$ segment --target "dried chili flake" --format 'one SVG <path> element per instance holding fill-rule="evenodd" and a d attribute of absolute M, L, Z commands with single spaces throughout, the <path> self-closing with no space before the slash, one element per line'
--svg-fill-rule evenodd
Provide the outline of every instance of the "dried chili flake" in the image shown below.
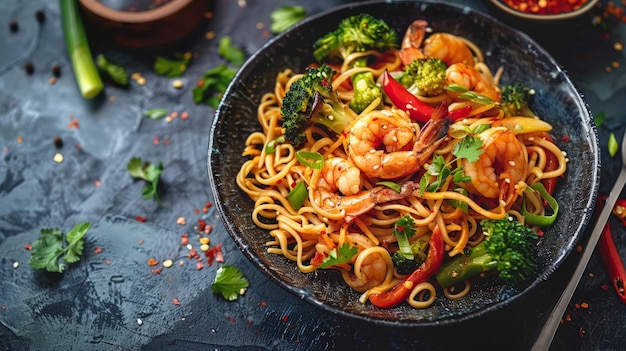
<path fill-rule="evenodd" d="M 153 139 L 153 144 L 155 145 L 159 145 L 160 143 L 160 138 L 158 136 L 154 136 Z"/>
<path fill-rule="evenodd" d="M 103 249 L 99 247 L 97 247 L 94 249 L 94 253 L 98 254 L 104 251 L 103 250 Z"/>
<path fill-rule="evenodd" d="M 284 315 L 281 320 L 283 321 L 281 322 L 285 322 L 284 323 L 288 321 L 289 319 L 288 315 Z"/>
<path fill-rule="evenodd" d="M 181 235 L 181 243 L 180 241 L 181 246 L 187 246 L 188 244 L 188 238 L 184 233 L 182 237 Z"/>
<path fill-rule="evenodd" d="M 187 223 L 186 218 L 182 216 L 181 216 L 177 218 L 176 223 L 176 224 L 181 225 L 186 225 Z"/>
<path fill-rule="evenodd" d="M 99 187 L 101 186 L 101 181 L 97 180 L 94 181 L 94 186 Z"/>
<path fill-rule="evenodd" d="M 174 297 L 172 301 L 174 305 L 179 305 L 181 304 L 179 300 L 175 297 Z"/>
<path fill-rule="evenodd" d="M 142 216 L 137 215 L 136 218 L 137 221 L 142 222 L 146 222 L 147 220 L 147 218 Z"/>
<path fill-rule="evenodd" d="M 138 245 L 142 245 L 144 241 L 143 239 L 142 239 L 138 241 Z"/>
<path fill-rule="evenodd" d="M 158 264 L 158 261 L 156 259 L 152 258 L 151 257 L 148 261 L 148 265 L 150 266 L 154 266 Z"/>
<path fill-rule="evenodd" d="M 109 264 L 111 263 L 110 260 L 106 260 L 103 262 L 107 265 L 111 265 Z"/>
<path fill-rule="evenodd" d="M 151 273 L 155 275 L 160 274 L 162 272 L 162 268 L 157 268 L 152 270 L 151 269 Z"/>
<path fill-rule="evenodd" d="M 201 262 L 197 262 L 196 265 L 196 269 L 199 270 L 203 269 L 204 268 L 204 264 Z"/>
<path fill-rule="evenodd" d="M 202 232 L 203 232 L 206 226 L 206 221 L 205 221 L 202 219 L 198 219 L 198 230 Z"/>
<path fill-rule="evenodd" d="M 214 261 L 216 261 L 222 263 L 224 262 L 224 260 L 221 249 L 221 244 L 218 244 L 213 247 L 207 251 L 205 253 L 209 265 L 212 265 Z"/>
<path fill-rule="evenodd" d="M 30 251 L 31 249 L 32 251 L 32 245 L 29 243 L 28 243 L 24 245 L 24 248 Z"/>

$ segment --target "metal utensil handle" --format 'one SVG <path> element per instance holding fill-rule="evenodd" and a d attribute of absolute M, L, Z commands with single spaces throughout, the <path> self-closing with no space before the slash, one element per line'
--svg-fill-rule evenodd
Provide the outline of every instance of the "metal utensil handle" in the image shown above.
<path fill-rule="evenodd" d="M 543 328 L 535 342 L 531 350 L 534 351 L 544 351 L 548 350 L 556 333 L 562 317 L 573 295 L 598 241 L 601 235 L 602 231 L 621 192 L 626 182 L 626 165 L 623 164 L 617 179 L 607 199 L 594 228 L 587 245 L 572 277 L 559 299 L 556 305 L 546 321 Z M 626 133 L 622 143 L 626 142 Z M 626 145 L 622 145 L 623 150 Z"/>

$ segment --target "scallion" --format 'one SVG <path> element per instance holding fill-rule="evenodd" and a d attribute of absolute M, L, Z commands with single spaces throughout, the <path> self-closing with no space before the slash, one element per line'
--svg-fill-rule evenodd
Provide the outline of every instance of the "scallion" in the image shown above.
<path fill-rule="evenodd" d="M 525 201 L 524 199 L 522 202 L 521 214 L 524 216 L 526 224 L 542 226 L 542 227 L 552 225 L 555 221 L 558 213 L 559 207 L 557 200 L 552 196 L 548 192 L 545 188 L 542 183 L 538 182 L 528 187 L 533 190 L 538 192 L 552 210 L 552 215 L 539 215 L 530 213 L 526 208 Z"/>
<path fill-rule="evenodd" d="M 302 206 L 304 202 L 308 197 L 308 191 L 303 181 L 299 181 L 289 193 L 287 196 L 287 198 L 291 204 L 294 209 L 297 210 Z"/>
<path fill-rule="evenodd" d="M 616 155 L 619 147 L 617 139 L 614 133 L 612 131 L 609 136 L 607 147 L 610 156 L 613 157 Z"/>
<path fill-rule="evenodd" d="M 60 0 L 60 10 L 61 14 L 66 46 L 72 63 L 75 75 L 81 94 L 84 98 L 90 99 L 98 95 L 103 89 L 103 84 L 91 54 L 77 2 L 76 0 Z"/>

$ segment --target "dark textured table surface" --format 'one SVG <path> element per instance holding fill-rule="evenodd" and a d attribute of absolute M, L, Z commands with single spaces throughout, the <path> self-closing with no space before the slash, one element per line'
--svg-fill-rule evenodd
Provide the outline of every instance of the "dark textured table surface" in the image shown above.
<path fill-rule="evenodd" d="M 312 15 L 342 3 L 337 0 L 302 1 L 218 0 L 209 2 L 212 15 L 184 43 L 165 52 L 188 51 L 195 54 L 178 90 L 172 86 L 173 79 L 155 75 L 152 66 L 155 52 L 134 52 L 110 44 L 104 35 L 91 34 L 93 52 L 104 52 L 132 72 L 141 72 L 147 84 L 132 82 L 127 89 L 107 83 L 103 94 L 91 101 L 79 96 L 64 43 L 57 1 L 38 0 L 2 0 L 0 8 L 0 350 L 216 350 L 257 349 L 274 350 L 369 349 L 373 350 L 528 349 L 542 324 L 542 315 L 553 306 L 581 254 L 574 252 L 555 276 L 529 295 L 492 314 L 474 320 L 443 327 L 407 329 L 383 328 L 330 315 L 283 290 L 265 277 L 243 256 L 225 231 L 214 208 L 206 205 L 212 200 L 206 166 L 207 145 L 214 108 L 193 103 L 191 91 L 198 76 L 225 61 L 217 55 L 218 38 L 226 35 L 249 55 L 269 40 L 270 12 L 281 5 L 300 4 Z M 623 103 L 626 96 L 623 52 L 615 44 L 624 44 L 626 25 L 617 21 L 609 26 L 593 25 L 592 17 L 606 11 L 607 1 L 579 21 L 548 27 L 513 21 L 484 1 L 466 1 L 465 5 L 489 14 L 529 34 L 555 57 L 586 97 L 593 114 L 604 112 L 607 118 L 598 130 L 602 152 L 601 194 L 606 196 L 620 166 L 619 155 L 611 159 L 605 145 L 612 130 L 620 141 L 625 125 Z M 552 345 L 554 350 L 626 350 L 626 339 L 621 333 L 626 322 L 626 308 L 613 290 L 598 254 L 594 254 Z M 34 270 L 27 264 L 31 253 L 24 246 L 34 241 L 42 228 L 57 227 L 67 231 L 78 222 L 91 222 L 81 263 L 71 265 L 61 277 Z M 219 264 L 207 264 L 200 270 L 187 257 L 188 249 L 179 242 L 185 232 L 196 247 L 198 219 L 212 226 L 211 245 L 221 244 L 225 263 L 239 267 L 252 283 L 246 293 L 234 302 L 213 293 L 210 287 Z M 143 183 L 130 177 L 125 165 L 133 157 L 164 164 L 159 193 L 163 204 L 141 198 Z M 146 119 L 141 113 L 156 107 L 178 112 L 178 117 L 170 121 Z M 149 258 L 174 259 L 175 266 L 155 275 L 147 263 Z M 626 234 L 620 224 L 613 220 L 614 234 L 622 255 L 626 258 Z M 54 84 L 50 82 L 52 66 L 59 65 L 62 72 Z M 35 71 L 30 75 L 23 70 L 26 62 L 32 63 Z M 35 12 L 43 10 L 45 22 L 37 22 Z M 18 31 L 10 31 L 11 20 L 19 24 Z M 53 159 L 58 152 L 64 157 L 60 164 Z M 62 147 L 55 146 L 54 137 L 62 138 Z"/>

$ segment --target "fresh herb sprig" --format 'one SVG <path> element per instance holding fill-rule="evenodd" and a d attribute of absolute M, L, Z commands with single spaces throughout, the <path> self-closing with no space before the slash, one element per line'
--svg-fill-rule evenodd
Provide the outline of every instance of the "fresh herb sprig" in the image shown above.
<path fill-rule="evenodd" d="M 59 228 L 46 228 L 42 229 L 40 238 L 34 241 L 32 245 L 32 253 L 28 263 L 35 269 L 43 269 L 49 272 L 63 273 L 67 264 L 70 264 L 79 261 L 84 248 L 84 236 L 92 224 L 87 222 L 83 223 L 82 222 L 75 225 L 73 229 L 65 235 Z"/>
<path fill-rule="evenodd" d="M 199 104 L 203 103 L 216 109 L 218 106 L 222 96 L 229 84 L 236 74 L 237 70 L 226 65 L 226 64 L 222 64 L 205 72 L 202 77 L 198 81 L 196 86 L 192 91 L 194 103 Z"/>
<path fill-rule="evenodd" d="M 452 153 L 456 158 L 447 163 L 442 155 L 434 155 L 432 164 L 428 166 L 427 171 L 420 180 L 420 191 L 422 195 L 425 191 L 433 192 L 438 191 L 445 182 L 448 177 L 452 176 L 455 183 L 469 182 L 472 179 L 464 173 L 461 167 L 451 168 L 451 165 L 459 159 L 466 159 L 470 162 L 476 162 L 482 153 L 484 152 L 482 139 L 476 135 L 468 134 L 465 138 L 455 145 Z M 485 128 L 479 125 L 474 133 Z M 435 179 L 431 182 L 430 180 L 434 175 Z"/>
<path fill-rule="evenodd" d="M 242 295 L 245 290 L 249 285 L 249 281 L 237 267 L 230 265 L 222 265 L 216 272 L 214 282 L 211 287 L 213 292 L 222 295 L 227 300 L 232 301 L 237 299 L 239 295 Z"/>
<path fill-rule="evenodd" d="M 305 18 L 307 14 L 305 9 L 301 6 L 293 6 L 287 5 L 275 9 L 270 15 L 271 23 L 270 27 L 270 31 L 275 34 L 278 34 L 283 32 L 298 22 Z"/>
<path fill-rule="evenodd" d="M 354 255 L 356 255 L 358 251 L 358 248 L 349 244 L 350 243 L 344 243 L 342 246 L 333 248 L 330 251 L 328 257 L 327 256 L 318 268 L 326 268 L 332 266 L 346 263 L 350 261 Z"/>
<path fill-rule="evenodd" d="M 192 57 L 191 53 L 187 52 L 188 53 L 177 53 L 173 54 L 174 57 L 170 59 L 162 56 L 157 56 L 155 60 L 154 67 L 155 73 L 162 76 L 173 77 L 178 77 L 182 75 L 186 71 Z"/>
<path fill-rule="evenodd" d="M 106 58 L 103 54 L 99 54 L 96 59 L 96 63 L 98 67 L 102 72 L 106 73 L 109 78 L 116 83 L 123 86 L 127 86 L 129 83 L 129 76 L 126 70 L 123 66 L 115 64 Z"/>
<path fill-rule="evenodd" d="M 127 169 L 132 177 L 142 179 L 148 182 L 142 190 L 142 197 L 147 200 L 148 199 L 153 198 L 160 204 L 162 204 L 157 192 L 158 183 L 163 169 L 162 163 L 155 164 L 150 162 L 144 161 L 137 157 L 133 157 L 127 165 Z"/>

